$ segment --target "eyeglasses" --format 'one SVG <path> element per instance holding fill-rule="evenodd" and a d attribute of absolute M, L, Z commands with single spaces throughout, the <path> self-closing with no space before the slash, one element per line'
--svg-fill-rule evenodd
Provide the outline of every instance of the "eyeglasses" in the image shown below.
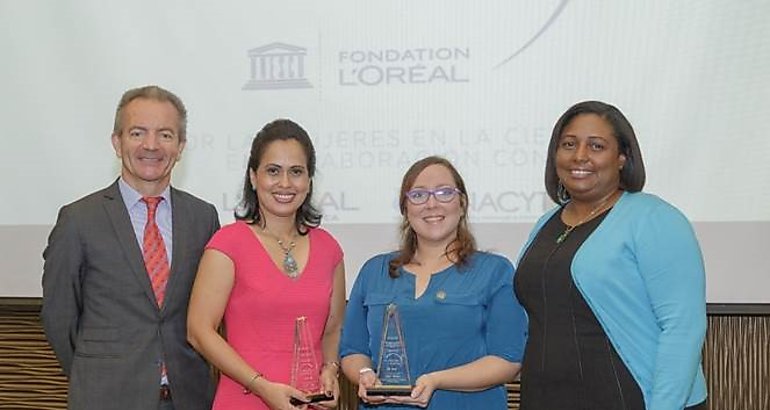
<path fill-rule="evenodd" d="M 425 204 L 429 199 L 431 195 L 439 202 L 444 203 L 450 202 L 455 198 L 457 194 L 461 194 L 461 192 L 458 188 L 452 187 L 443 187 L 431 190 L 429 189 L 414 189 L 406 192 L 405 196 L 412 204 L 417 205 Z"/>

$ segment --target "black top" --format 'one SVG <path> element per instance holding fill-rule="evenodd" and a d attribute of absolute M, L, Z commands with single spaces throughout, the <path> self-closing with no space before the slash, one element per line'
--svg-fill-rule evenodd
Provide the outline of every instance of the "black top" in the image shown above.
<path fill-rule="evenodd" d="M 589 222 L 578 226 L 560 244 L 555 240 L 568 228 L 561 220 L 561 209 L 545 224 L 532 243 L 517 268 L 514 284 L 516 294 L 529 315 L 529 334 L 524 355 L 521 380 L 521 410 L 557 410 L 561 409 L 580 410 L 645 410 L 644 402 L 641 390 L 618 355 L 596 317 L 573 282 L 570 267 L 576 251 L 607 215 L 607 211 Z"/>

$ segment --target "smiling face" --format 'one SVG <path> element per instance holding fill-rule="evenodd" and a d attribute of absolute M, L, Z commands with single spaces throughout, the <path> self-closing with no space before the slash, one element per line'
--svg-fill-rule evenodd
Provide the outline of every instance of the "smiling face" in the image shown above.
<path fill-rule="evenodd" d="M 592 204 L 601 201 L 620 187 L 620 171 L 624 165 L 627 157 L 620 153 L 618 142 L 613 129 L 609 123 L 596 114 L 581 114 L 576 116 L 565 126 L 559 139 L 555 155 L 555 167 L 559 179 L 569 193 L 572 200 Z"/>
<path fill-rule="evenodd" d="M 431 244 L 445 247 L 456 238 L 460 219 L 464 212 L 462 201 L 462 195 L 458 194 L 450 202 L 440 202 L 431 194 L 426 202 L 418 206 L 406 200 L 406 217 L 411 227 L 414 231 L 420 244 Z M 442 165 L 436 164 L 427 167 L 418 175 L 409 190 L 420 189 L 435 190 L 439 188 L 457 188 L 457 185 L 449 169 Z"/>
<path fill-rule="evenodd" d="M 289 217 L 293 218 L 308 194 L 310 185 L 310 178 L 308 170 L 307 158 L 301 144 L 295 138 L 285 140 L 275 140 L 268 145 L 258 163 L 256 170 L 250 168 L 249 172 L 251 183 L 256 192 L 259 207 L 265 218 L 278 217 Z"/>
<path fill-rule="evenodd" d="M 119 134 L 112 134 L 112 143 L 116 153 L 122 163 L 121 177 L 133 188 L 145 196 L 159 195 L 170 183 L 171 172 L 186 144 L 180 138 L 180 114 L 171 103 L 143 98 L 137 98 L 127 104 L 122 111 L 122 129 Z"/>

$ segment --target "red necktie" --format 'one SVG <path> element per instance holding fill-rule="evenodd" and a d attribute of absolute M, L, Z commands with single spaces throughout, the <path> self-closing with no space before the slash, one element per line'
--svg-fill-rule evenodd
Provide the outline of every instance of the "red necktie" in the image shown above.
<path fill-rule="evenodd" d="M 163 197 L 145 197 L 141 200 L 147 204 L 147 221 L 144 229 L 143 250 L 143 255 L 145 264 L 152 286 L 158 306 L 162 306 L 166 287 L 170 271 L 166 249 L 163 239 L 155 219 L 157 207 Z"/>

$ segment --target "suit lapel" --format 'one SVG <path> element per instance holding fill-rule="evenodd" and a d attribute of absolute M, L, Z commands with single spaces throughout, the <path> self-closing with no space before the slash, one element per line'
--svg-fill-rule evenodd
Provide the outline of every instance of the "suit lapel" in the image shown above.
<path fill-rule="evenodd" d="M 136 236 L 131 223 L 130 217 L 124 203 L 116 181 L 109 187 L 105 191 L 104 200 L 104 206 L 112 226 L 121 245 L 121 249 L 138 282 L 143 289 L 150 302 L 157 307 L 157 305 L 150 280 L 144 264 L 143 254 L 138 244 Z"/>
<path fill-rule="evenodd" d="M 171 261 L 170 274 L 166 288 L 166 292 L 162 312 L 165 307 L 176 300 L 176 285 L 180 279 L 180 269 L 184 269 L 184 262 L 187 257 L 184 250 L 188 249 L 187 244 L 187 233 L 185 227 L 190 225 L 190 221 L 186 220 L 190 213 L 186 211 L 186 204 L 183 200 L 182 196 L 178 195 L 178 191 L 172 187 L 170 191 L 172 210 L 172 256 Z"/>

